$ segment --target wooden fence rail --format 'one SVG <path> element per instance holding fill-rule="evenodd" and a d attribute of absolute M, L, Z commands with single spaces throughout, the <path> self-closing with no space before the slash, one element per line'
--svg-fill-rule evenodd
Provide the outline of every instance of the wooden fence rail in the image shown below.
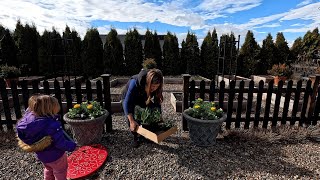
<path fill-rule="evenodd" d="M 240 81 L 239 87 L 235 87 L 236 82 L 234 80 L 230 81 L 228 88 L 223 80 L 218 88 L 216 83 L 213 79 L 209 87 L 205 86 L 205 82 L 201 80 L 200 87 L 195 86 L 195 80 L 190 81 L 190 75 L 184 73 L 183 78 L 183 110 L 193 106 L 193 101 L 198 97 L 208 101 L 216 101 L 221 108 L 222 106 L 227 115 L 226 128 L 230 129 L 233 122 L 235 128 L 240 128 L 242 122 L 244 123 L 243 127 L 247 130 L 250 126 L 250 123 L 253 122 L 253 127 L 257 127 L 260 125 L 264 128 L 268 128 L 270 122 L 272 127 L 277 126 L 278 122 L 283 125 L 289 122 L 291 126 L 298 122 L 299 126 L 308 125 L 315 125 L 319 119 L 320 106 L 319 97 L 319 86 L 320 75 L 317 75 L 313 83 L 310 79 L 307 83 L 305 87 L 302 87 L 302 82 L 300 79 L 294 87 L 292 79 L 288 82 L 285 88 L 284 86 L 284 82 L 280 81 L 278 86 L 274 86 L 273 81 L 270 81 L 267 87 L 264 86 L 264 82 L 260 81 L 257 87 L 254 85 L 254 81 L 250 81 L 249 86 L 244 88 L 244 81 Z M 188 130 L 187 121 L 182 117 L 182 124 L 183 130 Z M 227 97 L 227 107 L 223 107 L 225 99 Z M 243 108 L 244 97 L 246 97 L 246 106 Z M 289 106 L 291 106 L 291 112 L 289 115 Z M 282 112 L 280 115 L 280 107 L 282 107 Z M 236 100 L 236 107 L 233 107 Z M 264 112 L 260 112 L 263 108 Z"/>
<path fill-rule="evenodd" d="M 67 109 L 71 108 L 74 103 L 80 103 L 83 101 L 83 98 L 87 100 L 95 100 L 99 102 L 110 113 L 105 122 L 106 126 L 106 131 L 109 132 L 112 130 L 111 102 L 110 85 L 110 76 L 111 75 L 107 74 L 102 75 L 103 83 L 99 80 L 95 83 L 96 87 L 92 89 L 92 84 L 90 80 L 86 80 L 86 87 L 82 89 L 80 80 L 75 82 L 75 87 L 70 87 L 70 83 L 67 79 L 63 84 L 64 87 L 60 87 L 60 83 L 56 80 L 54 82 L 54 87 L 49 87 L 49 84 L 47 80 L 43 81 L 42 88 L 39 81 L 32 81 L 32 88 L 28 86 L 25 80 L 20 83 L 21 87 L 18 87 L 16 81 L 11 81 L 11 88 L 6 88 L 6 84 L 4 79 L 0 79 L 0 91 L 1 95 L 2 103 L 0 103 L 4 112 L 5 118 L 4 120 L 0 115 L 0 130 L 3 129 L 2 125 L 5 124 L 9 130 L 13 130 L 13 125 L 16 121 L 22 117 L 22 113 L 21 104 L 22 104 L 25 110 L 28 106 L 28 100 L 31 95 L 39 93 L 43 94 L 54 95 L 58 100 L 61 106 L 62 107 L 65 101 L 66 103 Z M 15 117 L 13 116 L 9 102 L 9 98 L 12 98 Z M 67 112 L 64 112 L 64 108 L 61 108 L 59 113 L 62 115 Z M 97 98 L 93 99 L 93 94 L 95 94 Z M 22 103 L 18 96 L 22 97 Z M 62 123 L 65 124 L 65 122 L 61 119 Z M 75 102 L 74 101 L 73 96 L 75 96 Z"/>

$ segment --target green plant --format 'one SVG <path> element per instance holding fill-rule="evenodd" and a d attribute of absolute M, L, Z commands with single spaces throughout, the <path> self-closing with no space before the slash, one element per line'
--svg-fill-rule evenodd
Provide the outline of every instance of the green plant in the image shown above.
<path fill-rule="evenodd" d="M 21 73 L 20 69 L 15 67 L 16 66 L 11 66 L 5 65 L 0 67 L 1 71 L 1 75 L 0 76 L 3 78 L 14 78 L 19 77 Z"/>
<path fill-rule="evenodd" d="M 206 120 L 216 120 L 222 117 L 223 115 L 223 111 L 220 107 L 219 110 L 216 106 L 215 102 L 211 102 L 203 101 L 203 99 L 199 98 L 193 102 L 194 104 L 194 106 L 192 108 L 190 107 L 187 112 L 187 114 L 194 118 Z"/>
<path fill-rule="evenodd" d="M 275 64 L 273 65 L 271 70 L 268 70 L 268 73 L 274 76 L 280 76 L 289 77 L 291 76 L 293 72 L 287 65 L 283 64 Z"/>
<path fill-rule="evenodd" d="M 135 109 L 135 119 L 140 120 L 142 124 L 156 124 L 160 122 L 161 120 L 161 112 L 156 108 L 148 108 L 150 107 L 143 108 L 139 107 L 141 106 L 136 106 Z"/>
<path fill-rule="evenodd" d="M 104 114 L 104 113 L 103 109 L 99 103 L 95 101 L 89 101 L 91 102 L 86 101 L 88 102 L 83 102 L 80 104 L 75 104 L 73 108 L 69 109 L 68 116 L 69 118 L 74 119 L 93 119 L 100 116 Z"/>
<path fill-rule="evenodd" d="M 157 64 L 153 58 L 147 58 L 147 59 L 143 61 L 142 65 L 144 69 L 150 69 L 157 68 Z"/>

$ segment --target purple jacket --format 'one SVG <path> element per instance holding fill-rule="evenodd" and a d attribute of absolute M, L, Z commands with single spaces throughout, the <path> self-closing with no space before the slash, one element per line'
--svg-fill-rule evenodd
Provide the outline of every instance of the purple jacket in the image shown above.
<path fill-rule="evenodd" d="M 58 159 L 67 151 L 71 152 L 75 149 L 76 145 L 73 141 L 68 140 L 64 135 L 63 130 L 61 124 L 58 120 L 59 120 L 59 116 L 51 117 L 36 117 L 31 111 L 27 111 L 21 120 L 18 122 L 16 127 L 18 136 L 23 142 L 30 145 L 40 140 L 45 136 L 50 135 L 53 141 L 50 146 L 49 146 L 44 150 L 36 153 L 38 159 L 44 163 L 48 163 L 56 161 Z"/>

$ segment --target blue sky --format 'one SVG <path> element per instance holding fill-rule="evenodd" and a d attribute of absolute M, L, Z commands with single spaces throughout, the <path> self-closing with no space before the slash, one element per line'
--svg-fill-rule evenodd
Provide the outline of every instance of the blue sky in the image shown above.
<path fill-rule="evenodd" d="M 248 30 L 253 31 L 257 42 L 261 44 L 262 41 L 270 32 L 275 39 L 277 32 L 283 32 L 290 46 L 296 38 L 305 34 L 308 30 L 312 30 L 320 25 L 320 0 L 208 0 L 89 0 L 91 1 L 82 0 L 1 0 L 0 5 L 0 24 L 12 30 L 15 28 L 16 21 L 19 19 L 24 23 L 34 23 L 41 34 L 46 29 L 51 30 L 53 26 L 61 33 L 66 25 L 78 31 L 82 38 L 85 34 L 87 29 L 93 27 L 97 28 L 101 34 L 107 34 L 112 26 L 116 28 L 119 34 L 124 34 L 131 28 L 135 27 L 143 35 L 147 29 L 156 30 L 158 34 L 165 34 L 169 31 L 176 34 L 180 42 L 185 38 L 188 31 L 194 32 L 197 36 L 200 44 L 208 31 L 212 31 L 215 27 L 219 35 L 232 32 L 236 35 L 241 35 L 241 41 L 242 43 Z"/>

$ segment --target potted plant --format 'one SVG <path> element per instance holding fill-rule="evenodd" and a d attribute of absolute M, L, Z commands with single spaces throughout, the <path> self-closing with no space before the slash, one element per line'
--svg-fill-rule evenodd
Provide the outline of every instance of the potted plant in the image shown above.
<path fill-rule="evenodd" d="M 159 143 L 166 138 L 177 131 L 177 128 L 172 121 L 168 120 L 163 120 L 161 115 L 161 111 L 157 108 L 149 108 L 151 107 L 143 108 L 142 108 L 138 106 L 136 107 L 135 108 L 135 119 L 141 123 L 141 124 L 137 129 L 137 133 L 143 136 L 156 143 Z"/>
<path fill-rule="evenodd" d="M 274 75 L 274 85 L 276 85 L 277 86 L 279 81 L 282 80 L 283 82 L 292 75 L 293 71 L 292 73 L 291 67 L 290 69 L 286 64 L 275 64 L 273 65 L 271 70 L 268 70 L 268 73 L 272 75 L 273 77 Z"/>
<path fill-rule="evenodd" d="M 171 128 L 172 126 L 172 122 L 170 121 L 163 121 L 160 110 L 157 108 L 149 108 L 151 107 L 141 108 L 140 106 L 136 106 L 135 109 L 135 119 L 139 121 L 140 121 L 142 127 L 147 129 L 151 131 L 164 131 Z"/>
<path fill-rule="evenodd" d="M 11 85 L 11 81 L 19 82 L 18 81 L 18 77 L 19 77 L 21 73 L 20 69 L 14 66 L 11 66 L 5 65 L 0 67 L 1 71 L 1 75 L 0 76 L 6 80 L 6 84 L 10 89 Z"/>
<path fill-rule="evenodd" d="M 187 109 L 183 111 L 183 117 L 187 120 L 188 124 L 189 132 L 189 136 L 191 140 L 195 145 L 202 146 L 211 146 L 215 144 L 218 133 L 223 122 L 228 118 L 221 108 L 217 108 L 216 103 L 212 102 L 203 101 L 203 99 L 199 98 L 194 102 L 194 106 Z"/>
<path fill-rule="evenodd" d="M 85 145 L 92 144 L 100 142 L 102 137 L 105 119 L 109 116 L 109 112 L 101 107 L 99 103 L 95 101 L 88 102 L 83 102 L 80 104 L 75 104 L 73 108 L 69 109 L 69 112 L 64 115 L 63 119 L 70 125 L 74 140 L 80 145 Z"/>

